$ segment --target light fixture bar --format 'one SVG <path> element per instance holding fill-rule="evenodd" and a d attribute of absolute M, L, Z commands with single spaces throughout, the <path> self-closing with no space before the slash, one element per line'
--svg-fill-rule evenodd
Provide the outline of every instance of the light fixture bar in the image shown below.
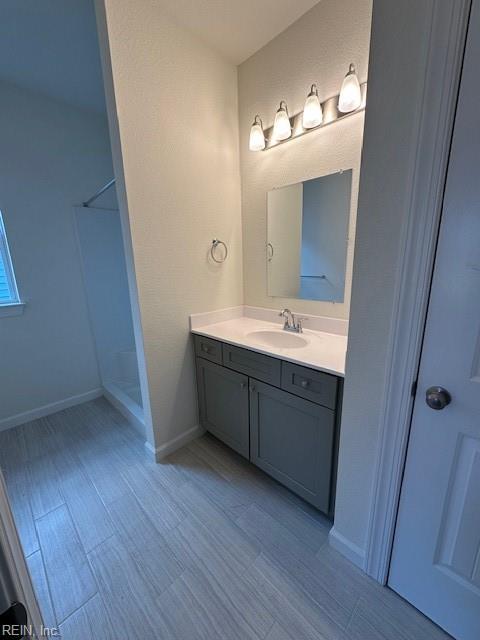
<path fill-rule="evenodd" d="M 343 113 L 338 110 L 338 106 L 339 94 L 336 95 L 326 100 L 321 104 L 323 115 L 322 123 L 314 127 L 307 129 L 303 128 L 303 110 L 290 117 L 292 128 L 291 136 L 283 140 L 274 139 L 272 126 L 264 131 L 266 140 L 264 151 L 285 143 L 312 132 L 349 117 L 365 110 L 366 101 L 367 83 L 360 84 L 362 99 L 360 107 L 353 111 L 347 113 Z"/>

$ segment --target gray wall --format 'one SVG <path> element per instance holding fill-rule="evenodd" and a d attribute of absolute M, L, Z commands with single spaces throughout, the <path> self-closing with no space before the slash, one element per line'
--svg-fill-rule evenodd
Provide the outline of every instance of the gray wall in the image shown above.
<path fill-rule="evenodd" d="M 112 168 L 107 125 L 103 118 L 2 82 L 0 86 L 0 205 L 6 226 L 21 298 L 26 301 L 24 315 L 0 319 L 0 429 L 3 420 L 73 396 L 90 392 L 99 387 L 98 369 L 88 315 L 74 225 L 73 205 L 81 202 L 112 176 Z"/>

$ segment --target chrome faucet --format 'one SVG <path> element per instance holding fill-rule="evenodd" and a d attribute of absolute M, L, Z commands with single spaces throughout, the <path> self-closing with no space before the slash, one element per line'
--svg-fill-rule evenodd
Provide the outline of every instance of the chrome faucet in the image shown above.
<path fill-rule="evenodd" d="M 294 314 L 287 308 L 280 311 L 279 316 L 285 318 L 283 329 L 287 331 L 298 333 L 303 333 L 303 329 L 302 324 L 303 318 L 296 319 Z"/>

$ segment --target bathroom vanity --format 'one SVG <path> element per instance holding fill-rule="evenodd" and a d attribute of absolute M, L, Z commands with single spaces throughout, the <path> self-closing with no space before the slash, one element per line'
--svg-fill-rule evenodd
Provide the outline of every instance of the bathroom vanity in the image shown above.
<path fill-rule="evenodd" d="M 346 337 L 310 330 L 298 335 L 284 332 L 279 324 L 243 317 L 192 329 L 195 352 L 200 420 L 203 427 L 247 459 L 326 514 L 333 515 L 334 500 Z"/>
<path fill-rule="evenodd" d="M 347 341 L 347 321 L 323 316 L 296 317 L 286 308 L 280 314 L 272 309 L 243 306 L 190 317 L 195 353 L 200 420 L 203 427 L 247 459 L 329 516 L 333 516 L 340 422 Z M 353 170 L 346 168 L 333 173 L 274 188 L 266 193 L 265 277 L 267 298 L 292 301 L 301 300 L 320 301 L 325 305 L 344 304 L 349 294 L 346 277 L 348 257 L 352 244 L 349 240 L 350 221 L 355 210 L 352 194 Z"/>

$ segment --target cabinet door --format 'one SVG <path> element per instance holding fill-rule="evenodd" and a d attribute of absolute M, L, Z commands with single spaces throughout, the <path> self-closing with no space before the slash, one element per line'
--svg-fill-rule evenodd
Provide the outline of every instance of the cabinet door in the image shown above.
<path fill-rule="evenodd" d="M 333 448 L 334 424 L 334 411 L 257 381 L 250 380 L 250 397 L 251 461 L 270 475 L 325 513 L 329 512 Z"/>
<path fill-rule="evenodd" d="M 248 459 L 249 455 L 249 416 L 248 377 L 213 363 L 202 358 L 196 358 L 200 419 L 202 426 L 233 449 Z"/>

